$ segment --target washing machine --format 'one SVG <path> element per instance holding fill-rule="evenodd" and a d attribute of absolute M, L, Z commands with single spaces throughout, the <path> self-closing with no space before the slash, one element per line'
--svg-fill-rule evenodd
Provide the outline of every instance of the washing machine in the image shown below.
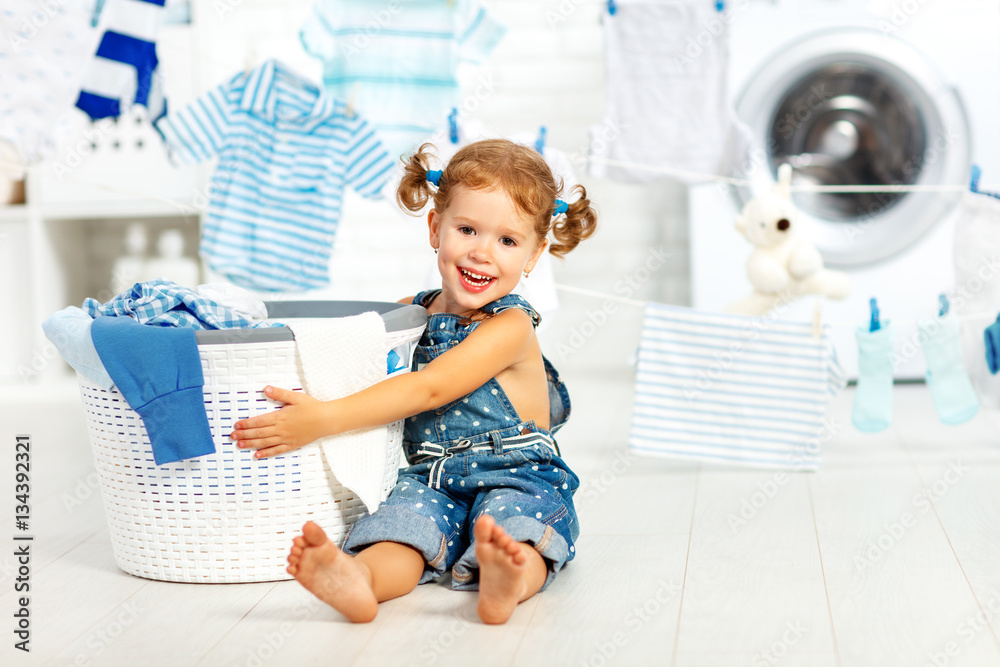
<path fill-rule="evenodd" d="M 780 163 L 793 164 L 793 186 L 824 185 L 968 185 L 972 163 L 982 167 L 984 184 L 1000 184 L 1000 1 L 991 0 L 739 0 L 730 4 L 728 95 L 749 145 L 734 161 L 732 175 L 749 185 L 698 184 L 689 189 L 692 303 L 697 309 L 720 310 L 750 292 L 744 266 L 752 248 L 733 226 L 734 217 L 749 198 L 772 189 Z M 926 370 L 915 332 L 917 319 L 938 315 L 939 295 L 954 291 L 952 239 L 961 191 L 823 193 L 798 190 L 793 195 L 805 233 L 819 249 L 828 267 L 849 273 L 854 288 L 846 301 L 823 300 L 822 319 L 829 325 L 840 360 L 849 376 L 857 378 L 857 350 L 853 329 L 870 321 L 869 299 L 876 298 L 882 319 L 896 323 L 897 379 L 920 379 Z M 815 298 L 804 298 L 782 312 L 782 319 L 812 320 Z"/>

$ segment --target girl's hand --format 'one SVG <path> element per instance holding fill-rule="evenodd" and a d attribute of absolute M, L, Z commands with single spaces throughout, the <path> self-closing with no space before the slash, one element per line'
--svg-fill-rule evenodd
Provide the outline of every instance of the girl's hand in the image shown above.
<path fill-rule="evenodd" d="M 256 449 L 255 458 L 265 458 L 290 452 L 314 441 L 328 434 L 324 427 L 327 422 L 327 404 L 306 394 L 268 386 L 264 391 L 268 397 L 287 404 L 276 411 L 239 421 L 234 425 L 234 431 L 230 436 L 240 448 Z"/>

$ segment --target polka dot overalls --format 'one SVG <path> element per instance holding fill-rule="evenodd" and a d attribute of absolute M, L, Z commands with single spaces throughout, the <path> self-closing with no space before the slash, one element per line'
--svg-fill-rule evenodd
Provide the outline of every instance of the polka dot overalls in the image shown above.
<path fill-rule="evenodd" d="M 571 410 L 568 393 L 548 360 L 544 360 L 549 385 L 551 430 L 540 429 L 531 421 L 522 421 L 495 377 L 473 392 L 442 407 L 406 419 L 403 442 L 410 466 L 401 470 L 396 487 L 373 515 L 359 519 L 349 532 L 343 548 L 351 554 L 381 540 L 408 544 L 422 553 L 427 563 L 421 584 L 451 571 L 454 589 L 477 589 L 478 569 L 472 542 L 472 525 L 479 516 L 488 512 L 515 540 L 531 543 L 549 565 L 548 585 L 565 562 L 573 559 L 579 526 L 572 499 L 580 481 L 560 457 L 551 434 L 564 424 Z M 464 340 L 481 323 L 447 313 L 433 314 L 413 358 L 415 371 Z M 540 317 L 523 298 L 510 294 L 481 308 L 484 313 L 495 314 L 513 307 L 528 312 L 536 326 Z M 419 293 L 413 303 L 427 306 L 440 291 Z"/>

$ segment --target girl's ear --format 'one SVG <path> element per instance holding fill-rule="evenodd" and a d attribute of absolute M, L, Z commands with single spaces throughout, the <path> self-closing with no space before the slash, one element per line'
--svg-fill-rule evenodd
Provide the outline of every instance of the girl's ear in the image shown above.
<path fill-rule="evenodd" d="M 430 244 L 436 251 L 440 246 L 440 217 L 435 209 L 431 209 L 428 213 L 428 218 L 429 238 Z"/>
<path fill-rule="evenodd" d="M 548 244 L 547 239 L 543 239 L 535 250 L 525 266 L 524 271 L 530 273 L 534 268 Z"/>

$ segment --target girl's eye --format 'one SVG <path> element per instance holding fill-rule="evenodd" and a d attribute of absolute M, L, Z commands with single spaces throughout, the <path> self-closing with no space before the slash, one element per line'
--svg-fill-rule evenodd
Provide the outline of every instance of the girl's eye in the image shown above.
<path fill-rule="evenodd" d="M 499 240 L 503 245 L 508 247 L 512 247 L 516 246 L 516 241 L 509 237 L 504 237 Z"/>
<path fill-rule="evenodd" d="M 470 226 L 460 226 L 458 229 L 461 234 L 465 234 L 467 235 L 475 232 L 474 231 Z"/>

